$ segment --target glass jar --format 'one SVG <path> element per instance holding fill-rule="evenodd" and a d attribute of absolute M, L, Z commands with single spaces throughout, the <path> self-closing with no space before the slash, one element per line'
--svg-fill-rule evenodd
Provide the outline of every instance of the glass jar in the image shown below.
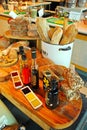
<path fill-rule="evenodd" d="M 46 92 L 45 99 L 46 104 L 47 108 L 52 109 L 56 108 L 57 107 L 59 103 L 58 92 L 58 81 L 53 77 L 51 77 L 50 86 Z"/>
<path fill-rule="evenodd" d="M 85 7 L 86 1 L 87 0 L 78 0 L 78 6 L 81 7 Z"/>

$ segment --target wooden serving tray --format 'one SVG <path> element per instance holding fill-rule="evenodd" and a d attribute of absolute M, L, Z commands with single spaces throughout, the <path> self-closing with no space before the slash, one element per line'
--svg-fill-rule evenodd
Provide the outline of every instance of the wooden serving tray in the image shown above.
<path fill-rule="evenodd" d="M 28 40 L 36 40 L 40 39 L 39 36 L 35 37 L 23 36 L 14 36 L 12 35 L 10 30 L 9 30 L 5 32 L 4 36 L 7 38 L 11 39 L 15 39 Z"/>

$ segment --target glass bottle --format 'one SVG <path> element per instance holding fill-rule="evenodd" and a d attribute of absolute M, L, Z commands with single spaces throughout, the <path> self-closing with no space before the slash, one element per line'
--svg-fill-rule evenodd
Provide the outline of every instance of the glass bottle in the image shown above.
<path fill-rule="evenodd" d="M 33 90 L 37 90 L 39 87 L 39 75 L 38 66 L 36 62 L 36 48 L 33 47 L 31 50 L 32 58 L 31 72 L 31 86 Z"/>
<path fill-rule="evenodd" d="M 46 92 L 45 99 L 47 108 L 52 109 L 53 109 L 57 107 L 59 103 L 58 92 L 58 81 L 53 77 L 51 77 L 50 86 L 48 90 Z"/>
<path fill-rule="evenodd" d="M 29 67 L 27 62 L 27 58 L 25 54 L 23 54 L 22 57 L 22 80 L 24 85 L 30 85 L 31 83 L 31 71 Z"/>
<path fill-rule="evenodd" d="M 20 75 L 22 71 L 22 55 L 26 53 L 24 53 L 24 48 L 25 47 L 21 46 L 19 48 L 19 61 L 20 71 Z"/>

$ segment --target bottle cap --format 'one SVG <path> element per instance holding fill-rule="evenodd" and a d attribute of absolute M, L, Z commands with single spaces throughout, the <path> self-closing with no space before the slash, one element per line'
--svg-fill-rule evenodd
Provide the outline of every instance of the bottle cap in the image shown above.
<path fill-rule="evenodd" d="M 23 54 L 24 52 L 24 47 L 23 46 L 19 46 L 19 54 Z"/>
<path fill-rule="evenodd" d="M 44 71 L 44 75 L 47 77 L 51 77 L 51 72 L 49 70 L 45 70 L 47 71 Z"/>
<path fill-rule="evenodd" d="M 31 50 L 32 54 L 32 58 L 35 59 L 36 57 L 36 48 L 34 46 Z"/>
<path fill-rule="evenodd" d="M 22 55 L 22 60 L 26 60 L 27 58 L 25 54 Z"/>

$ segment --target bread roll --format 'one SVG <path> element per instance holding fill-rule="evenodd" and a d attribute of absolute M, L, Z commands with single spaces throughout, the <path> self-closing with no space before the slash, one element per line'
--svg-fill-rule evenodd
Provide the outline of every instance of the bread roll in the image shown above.
<path fill-rule="evenodd" d="M 51 39 L 51 43 L 54 44 L 59 44 L 61 37 L 62 39 L 63 32 L 62 28 L 58 27 L 57 28 L 54 32 Z"/>
<path fill-rule="evenodd" d="M 75 24 L 70 24 L 66 29 L 63 35 L 63 37 L 61 41 L 60 42 L 61 45 L 67 44 L 73 42 L 74 41 L 76 36 L 78 32 L 76 28 Z"/>
<path fill-rule="evenodd" d="M 48 31 L 50 28 L 46 20 L 47 19 L 41 18 L 37 18 L 36 24 L 37 28 L 37 30 L 41 39 L 42 40 L 49 43 L 50 41 L 48 34 Z"/>
<path fill-rule="evenodd" d="M 57 26 L 55 27 L 50 27 L 50 29 L 48 31 L 48 35 L 51 40 L 53 34 L 56 30 L 58 27 Z"/>

